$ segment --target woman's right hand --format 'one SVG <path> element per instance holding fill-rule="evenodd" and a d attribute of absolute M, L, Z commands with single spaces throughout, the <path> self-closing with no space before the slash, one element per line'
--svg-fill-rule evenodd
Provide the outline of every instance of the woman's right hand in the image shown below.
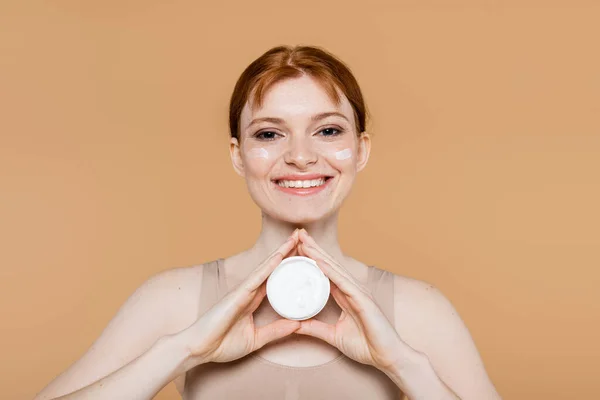
<path fill-rule="evenodd" d="M 185 336 L 191 358 L 192 366 L 208 362 L 227 362 L 235 360 L 261 348 L 268 343 L 291 334 L 300 327 L 299 321 L 289 320 L 281 318 L 265 326 L 258 328 L 254 325 L 253 313 L 258 307 L 266 295 L 266 281 L 270 274 L 279 264 L 285 256 L 295 251 L 298 243 L 298 229 L 278 248 L 243 281 L 214 305 L 193 324 L 180 333 Z"/>

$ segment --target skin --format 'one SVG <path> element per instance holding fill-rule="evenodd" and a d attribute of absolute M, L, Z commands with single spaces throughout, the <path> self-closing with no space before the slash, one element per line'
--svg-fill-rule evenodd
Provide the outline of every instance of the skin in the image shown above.
<path fill-rule="evenodd" d="M 411 399 L 500 399 L 489 378 L 468 330 L 451 304 L 439 290 L 424 282 L 394 275 L 394 321 L 387 320 L 366 286 L 368 266 L 343 253 L 337 240 L 337 225 L 340 208 L 350 192 L 357 175 L 367 164 L 372 143 L 367 132 L 357 132 L 350 104 L 343 94 L 341 104 L 333 103 L 319 85 L 307 75 L 277 83 L 267 94 L 261 108 L 247 102 L 242 112 L 239 139 L 231 138 L 230 151 L 233 169 L 244 178 L 250 195 L 262 212 L 262 230 L 253 247 L 225 259 L 225 273 L 230 291 L 199 318 L 197 301 L 202 281 L 202 266 L 170 269 L 153 276 L 133 293 L 87 352 L 39 393 L 35 399 L 133 399 L 150 399 L 173 379 L 183 391 L 185 371 L 205 362 L 228 362 L 254 352 L 275 362 L 290 365 L 299 362 L 305 365 L 322 364 L 342 352 L 353 360 L 379 368 Z M 320 314 L 306 321 L 288 321 L 276 315 L 265 300 L 267 278 L 282 259 L 293 255 L 303 255 L 314 259 L 331 282 L 332 301 Z M 325 189 L 310 196 L 295 196 L 278 189 L 272 179 L 284 174 L 320 173 L 332 177 Z M 330 110 L 342 114 L 313 121 L 310 117 Z M 281 123 L 263 122 L 252 124 L 253 120 L 265 117 L 281 118 Z M 335 153 L 350 148 L 351 157 L 339 160 Z"/>

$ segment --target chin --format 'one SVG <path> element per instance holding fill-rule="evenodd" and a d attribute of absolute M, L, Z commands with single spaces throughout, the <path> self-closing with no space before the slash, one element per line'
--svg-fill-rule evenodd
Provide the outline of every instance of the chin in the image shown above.
<path fill-rule="evenodd" d="M 341 205 L 338 193 L 327 198 L 321 198 L 310 196 L 292 196 L 287 199 L 260 196 L 264 193 L 257 192 L 255 197 L 251 191 L 251 196 L 254 202 L 261 210 L 262 214 L 274 220 L 296 225 L 306 225 L 325 220 L 329 218 L 337 212 Z"/>
<path fill-rule="evenodd" d="M 313 210 L 306 210 L 304 213 L 300 210 L 294 210 L 291 212 L 289 212 L 293 210 L 277 210 L 274 212 L 270 212 L 263 210 L 264 213 L 268 215 L 272 218 L 281 221 L 291 224 L 298 225 L 307 225 L 327 219 L 330 216 L 336 211 L 334 210 L 324 210 L 320 212 L 317 210 L 311 209 Z"/>
<path fill-rule="evenodd" d="M 304 226 L 317 222 L 323 219 L 323 217 L 317 216 L 300 216 L 296 217 L 289 217 L 279 218 L 280 220 L 290 224 Z"/>

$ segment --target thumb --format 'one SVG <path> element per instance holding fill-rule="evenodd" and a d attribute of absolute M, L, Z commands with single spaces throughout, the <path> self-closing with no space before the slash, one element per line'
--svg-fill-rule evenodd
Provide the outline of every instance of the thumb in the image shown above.
<path fill-rule="evenodd" d="M 301 334 L 315 337 L 320 339 L 337 348 L 335 341 L 335 326 L 312 318 L 311 319 L 305 320 L 301 322 L 301 327 L 297 331 L 298 334 Z"/>
<path fill-rule="evenodd" d="M 300 322 L 294 320 L 280 319 L 263 327 L 256 329 L 255 334 L 255 346 L 254 351 L 259 349 L 268 343 L 286 336 L 294 332 L 300 327 Z"/>

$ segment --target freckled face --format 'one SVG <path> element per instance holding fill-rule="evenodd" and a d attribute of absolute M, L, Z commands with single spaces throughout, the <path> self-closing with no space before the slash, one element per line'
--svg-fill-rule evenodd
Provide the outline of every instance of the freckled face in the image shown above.
<path fill-rule="evenodd" d="M 370 142 L 367 133 L 358 138 L 352 108 L 347 98 L 340 92 L 343 101 L 337 106 L 318 83 L 309 76 L 305 76 L 282 81 L 273 86 L 265 95 L 262 107 L 257 109 L 247 102 L 242 111 L 240 121 L 240 142 L 232 138 L 230 150 L 234 167 L 238 173 L 244 177 L 250 194 L 255 203 L 267 214 L 274 218 L 288 222 L 302 224 L 313 222 L 328 216 L 337 211 L 349 193 L 357 173 L 365 166 L 369 154 Z"/>

